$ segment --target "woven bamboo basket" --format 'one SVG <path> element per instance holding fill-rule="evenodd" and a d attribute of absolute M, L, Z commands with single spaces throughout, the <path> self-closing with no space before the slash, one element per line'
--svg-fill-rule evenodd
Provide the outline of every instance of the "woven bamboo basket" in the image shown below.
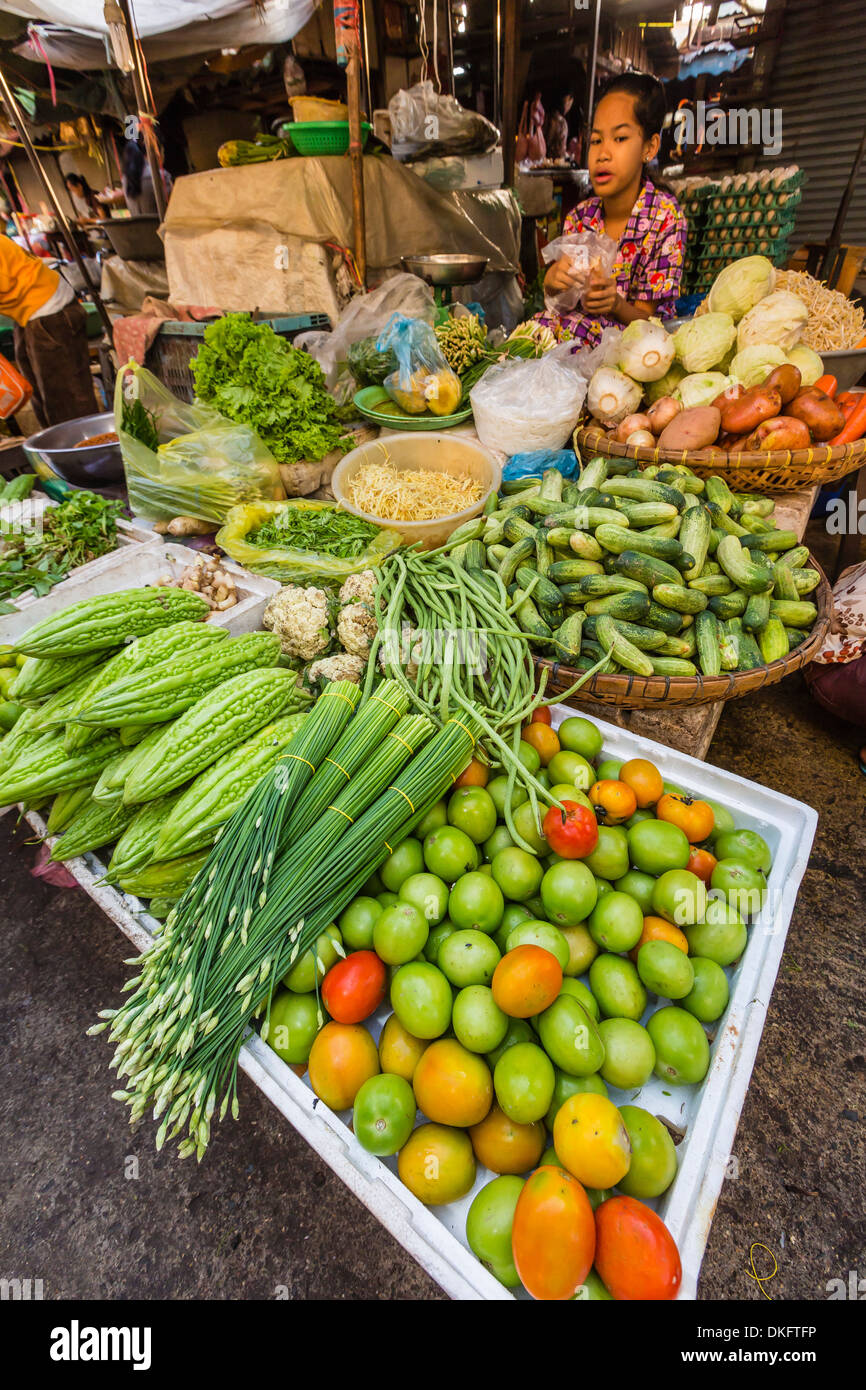
<path fill-rule="evenodd" d="M 829 582 L 814 557 L 810 555 L 809 564 L 821 575 L 819 586 L 809 597 L 818 609 L 817 619 L 806 641 L 782 658 L 765 666 L 742 672 L 722 672 L 716 677 L 706 677 L 699 672 L 695 677 L 641 677 L 631 673 L 597 674 L 584 684 L 572 699 L 581 704 L 614 705 L 622 709 L 658 708 L 662 706 L 706 704 L 738 698 L 776 683 L 809 663 L 819 650 L 829 628 L 833 612 L 833 600 Z M 548 658 L 535 656 L 536 671 L 546 668 L 548 673 L 544 696 L 556 695 L 568 690 L 580 677 L 580 671 Z"/>
<path fill-rule="evenodd" d="M 805 451 L 760 451 L 731 454 L 714 446 L 698 451 L 674 451 L 642 446 L 630 446 L 613 441 L 596 426 L 575 429 L 574 444 L 578 453 L 633 460 L 639 466 L 651 464 L 684 464 L 700 477 L 721 476 L 735 491 L 780 492 L 795 491 L 836 481 L 866 463 L 866 439 L 833 448 L 819 444 Z"/>

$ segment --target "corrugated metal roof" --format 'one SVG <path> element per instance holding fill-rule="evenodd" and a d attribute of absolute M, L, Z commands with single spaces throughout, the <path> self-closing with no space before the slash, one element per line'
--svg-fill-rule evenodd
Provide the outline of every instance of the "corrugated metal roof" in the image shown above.
<path fill-rule="evenodd" d="M 808 173 L 791 245 L 828 239 L 866 121 L 866 14 L 861 0 L 836 0 L 831 4 L 808 0 L 788 0 L 783 14 L 781 43 L 770 79 L 767 104 L 782 110 L 782 153 L 779 157 L 760 160 L 763 166 L 796 163 Z M 866 164 L 862 165 L 843 231 L 843 243 L 866 246 Z"/>

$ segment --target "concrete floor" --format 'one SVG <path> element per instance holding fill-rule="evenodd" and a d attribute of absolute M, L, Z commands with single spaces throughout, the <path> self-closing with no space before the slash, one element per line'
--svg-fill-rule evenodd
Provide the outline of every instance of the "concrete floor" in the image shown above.
<path fill-rule="evenodd" d="M 29 875 L 35 849 L 9 815 L 0 822 L 0 1032 L 4 1059 L 0 1097 L 0 1275 L 43 1279 L 45 1298 L 148 1299 L 427 1299 L 445 1297 L 243 1076 L 240 1119 L 217 1127 L 202 1165 L 154 1149 L 152 1124 L 132 1134 L 111 1094 L 106 1038 L 84 1037 L 98 1010 L 112 1003 L 129 972 L 121 961 L 131 948 L 82 891 L 55 889 Z M 857 765 L 858 731 L 822 712 L 798 675 L 767 692 L 728 704 L 707 760 L 814 805 L 821 814 L 811 862 L 801 888 L 734 1149 L 737 1175 L 723 1187 L 703 1265 L 699 1294 L 704 1299 L 763 1298 L 749 1266 L 752 1245 L 757 1275 L 779 1270 L 766 1288 L 772 1299 L 825 1299 L 827 1280 L 865 1274 L 864 1149 L 866 1001 L 862 956 L 866 897 L 864 782 Z"/>

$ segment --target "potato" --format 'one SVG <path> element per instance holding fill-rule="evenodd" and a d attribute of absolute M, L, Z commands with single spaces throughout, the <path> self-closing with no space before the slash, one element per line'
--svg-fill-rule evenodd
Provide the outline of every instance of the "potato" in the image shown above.
<path fill-rule="evenodd" d="M 720 405 L 722 428 L 727 432 L 739 435 L 751 433 L 762 421 L 778 416 L 782 404 L 780 392 L 776 390 L 769 390 L 762 386 L 757 386 L 745 391 L 739 398 L 727 401 Z"/>
<path fill-rule="evenodd" d="M 683 410 L 682 404 L 672 396 L 665 396 L 657 400 L 647 412 L 647 416 L 652 432 L 657 435 Z"/>
<path fill-rule="evenodd" d="M 839 406 L 823 391 L 814 386 L 801 390 L 791 402 L 788 408 L 789 416 L 801 421 L 809 428 L 812 440 L 819 442 L 824 442 L 833 438 L 841 431 L 845 423 L 845 418 Z"/>
<path fill-rule="evenodd" d="M 674 451 L 689 451 L 698 450 L 715 443 L 719 433 L 721 424 L 721 415 L 719 409 L 714 406 L 688 408 L 680 412 L 662 431 L 658 439 L 658 448 Z"/>
<path fill-rule="evenodd" d="M 788 363 L 775 368 L 765 380 L 763 384 L 764 388 L 778 390 L 781 397 L 782 406 L 786 406 L 790 403 L 801 389 L 801 373 L 795 365 Z"/>
<path fill-rule="evenodd" d="M 733 382 L 722 391 L 712 403 L 717 408 L 723 412 L 724 408 L 727 403 L 740 400 L 745 393 L 746 389 L 741 383 Z"/>
<path fill-rule="evenodd" d="M 811 442 L 808 428 L 803 421 L 789 416 L 779 416 L 773 419 L 762 422 L 748 437 L 743 447 L 748 450 L 795 450 L 808 448 Z"/>
<path fill-rule="evenodd" d="M 652 426 L 648 414 L 635 413 L 625 417 L 616 428 L 614 437 L 618 442 L 627 443 L 629 435 L 639 430 L 650 431 Z"/>

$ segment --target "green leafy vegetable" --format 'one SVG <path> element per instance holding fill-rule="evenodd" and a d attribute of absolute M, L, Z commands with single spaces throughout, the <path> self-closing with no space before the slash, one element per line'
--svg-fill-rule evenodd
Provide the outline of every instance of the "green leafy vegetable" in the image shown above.
<path fill-rule="evenodd" d="M 206 328 L 202 345 L 192 363 L 197 396 L 233 421 L 251 425 L 279 463 L 290 464 L 303 460 L 318 461 L 343 443 L 344 432 L 338 419 L 336 404 L 327 391 L 322 370 L 312 357 L 290 345 L 266 324 L 254 324 L 246 314 L 228 314 Z"/>
<path fill-rule="evenodd" d="M 41 597 L 72 569 L 116 548 L 116 519 L 123 509 L 121 502 L 108 500 L 89 491 L 76 491 L 57 506 L 45 508 L 37 526 L 26 530 L 8 526 L 0 527 L 2 550 L 0 557 L 0 602 L 13 599 L 31 588 Z M 0 611 L 12 611 L 4 602 Z"/>
<path fill-rule="evenodd" d="M 122 408 L 121 429 L 153 451 L 157 450 L 159 442 L 155 413 L 146 409 L 138 398 L 131 402 L 124 400 Z"/>
<path fill-rule="evenodd" d="M 288 506 L 245 538 L 249 543 L 262 548 L 281 547 L 328 554 L 343 559 L 354 559 L 362 555 L 379 531 L 378 527 L 337 509 L 310 509 Z"/>

